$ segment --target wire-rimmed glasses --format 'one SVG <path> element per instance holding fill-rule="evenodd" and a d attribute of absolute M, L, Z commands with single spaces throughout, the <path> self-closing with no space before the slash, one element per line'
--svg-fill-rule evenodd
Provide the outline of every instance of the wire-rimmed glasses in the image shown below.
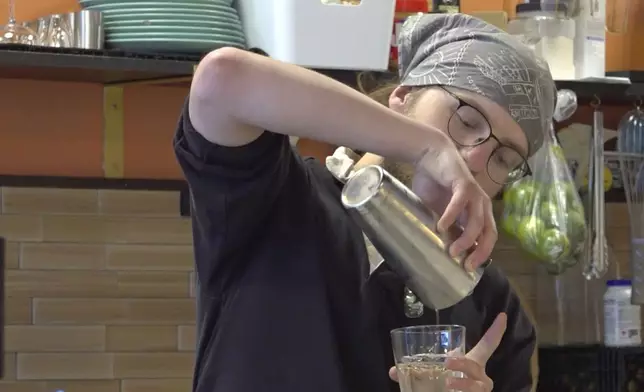
<path fill-rule="evenodd" d="M 459 105 L 450 118 L 448 125 L 448 134 L 456 144 L 465 147 L 476 147 L 492 139 L 498 143 L 487 161 L 487 171 L 491 180 L 500 185 L 504 185 L 518 181 L 531 173 L 527 160 L 515 147 L 505 144 L 492 133 L 491 125 L 481 111 L 462 100 L 448 90 L 443 88 L 451 96 L 458 100 Z"/>

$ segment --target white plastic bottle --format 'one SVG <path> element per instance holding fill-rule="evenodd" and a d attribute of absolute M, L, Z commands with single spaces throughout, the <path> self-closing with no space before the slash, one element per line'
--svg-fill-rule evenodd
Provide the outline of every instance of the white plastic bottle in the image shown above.
<path fill-rule="evenodd" d="M 604 306 L 604 345 L 614 347 L 633 346 L 642 345 L 641 332 L 641 321 L 640 306 L 631 304 L 631 296 L 632 288 L 630 280 L 608 280 L 607 287 L 603 298 Z"/>

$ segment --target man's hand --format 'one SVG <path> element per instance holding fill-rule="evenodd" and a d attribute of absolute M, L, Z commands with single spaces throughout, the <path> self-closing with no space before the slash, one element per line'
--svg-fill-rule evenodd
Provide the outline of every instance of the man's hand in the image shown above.
<path fill-rule="evenodd" d="M 507 315 L 504 313 L 500 313 L 491 326 L 476 346 L 468 353 L 462 357 L 455 357 L 447 359 L 446 366 L 449 370 L 461 372 L 465 375 L 465 378 L 448 378 L 447 385 L 450 389 L 463 392 L 491 392 L 493 389 L 493 381 L 485 374 L 485 368 L 488 361 L 500 343 L 507 327 Z M 395 367 L 392 367 L 389 372 L 390 378 L 398 383 L 398 375 Z"/>
<path fill-rule="evenodd" d="M 427 206 L 443 215 L 437 223 L 438 230 L 444 232 L 453 224 L 460 221 L 464 222 L 464 230 L 461 236 L 452 243 L 449 250 L 454 257 L 477 243 L 476 249 L 465 261 L 465 266 L 472 271 L 487 261 L 493 249 L 498 237 L 497 230 L 493 214 L 492 203 L 490 198 L 476 181 L 467 165 L 456 148 L 450 140 L 436 148 L 428 149 L 416 165 L 412 189 Z"/>

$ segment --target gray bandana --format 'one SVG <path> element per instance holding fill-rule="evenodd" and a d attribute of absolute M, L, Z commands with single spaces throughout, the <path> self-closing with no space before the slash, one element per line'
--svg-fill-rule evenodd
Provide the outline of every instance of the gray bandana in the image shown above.
<path fill-rule="evenodd" d="M 471 91 L 487 97 L 506 109 L 526 134 L 529 146 L 529 155 L 534 154 L 543 143 L 544 135 L 551 121 L 555 105 L 556 89 L 547 65 L 544 61 L 535 56 L 531 49 L 521 43 L 518 39 L 479 19 L 461 14 L 425 14 L 411 17 L 404 23 L 399 40 L 399 68 L 401 84 L 407 86 L 425 86 L 434 85 L 451 86 Z"/>

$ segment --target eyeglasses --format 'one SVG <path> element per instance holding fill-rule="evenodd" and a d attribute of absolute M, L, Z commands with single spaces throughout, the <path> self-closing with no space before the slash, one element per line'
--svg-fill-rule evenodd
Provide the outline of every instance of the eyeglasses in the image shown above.
<path fill-rule="evenodd" d="M 475 147 L 483 144 L 492 139 L 496 141 L 497 145 L 488 159 L 487 164 L 487 171 L 491 180 L 500 185 L 504 185 L 518 181 L 528 175 L 532 174 L 526 158 L 515 148 L 501 142 L 492 132 L 491 125 L 485 116 L 476 108 L 465 102 L 453 93 L 441 86 L 443 90 L 458 101 L 459 105 L 450 117 L 448 125 L 448 134 L 455 143 L 463 147 Z"/>

